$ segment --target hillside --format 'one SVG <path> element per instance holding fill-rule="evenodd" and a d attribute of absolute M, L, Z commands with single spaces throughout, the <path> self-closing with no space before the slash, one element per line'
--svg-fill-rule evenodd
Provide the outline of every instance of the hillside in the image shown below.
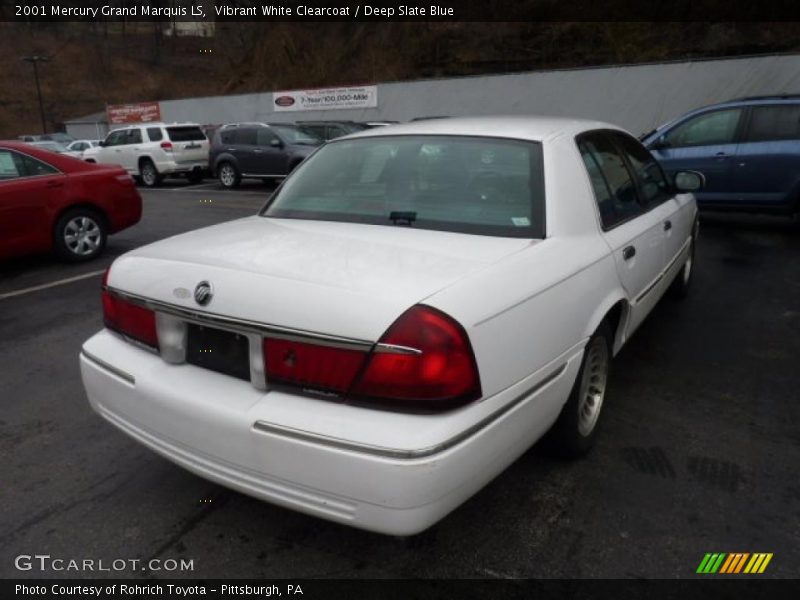
<path fill-rule="evenodd" d="M 170 38 L 154 23 L 41 24 L 34 26 L 0 23 L 0 48 L 8 59 L 0 62 L 0 138 L 40 130 L 32 67 L 17 58 L 35 54 L 51 57 L 51 61 L 39 66 L 48 127 L 51 131 L 67 119 L 102 110 L 106 104 L 303 87 L 489 73 L 733 55 L 800 51 L 800 26 L 796 23 L 564 23 L 336 23 L 303 24 L 277 23 L 219 23 L 215 38 Z"/>

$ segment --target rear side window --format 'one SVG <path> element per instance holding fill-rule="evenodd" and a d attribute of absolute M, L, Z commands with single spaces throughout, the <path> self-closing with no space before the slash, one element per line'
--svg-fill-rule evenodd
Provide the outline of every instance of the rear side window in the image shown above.
<path fill-rule="evenodd" d="M 180 142 L 199 141 L 206 140 L 206 137 L 202 130 L 197 126 L 177 126 L 175 127 L 167 127 L 167 133 L 171 141 L 176 142 Z"/>
<path fill-rule="evenodd" d="M 161 141 L 163 138 L 163 134 L 161 129 L 157 127 L 152 128 L 147 128 L 147 134 L 150 141 L 153 142 Z"/>
<path fill-rule="evenodd" d="M 756 106 L 752 108 L 751 116 L 744 141 L 752 142 L 800 139 L 800 104 L 783 104 L 767 106 Z"/>
<path fill-rule="evenodd" d="M 26 176 L 37 176 L 50 175 L 60 173 L 57 169 L 39 160 L 23 154 L 15 154 L 15 158 L 19 159 L 22 173 Z"/>
<path fill-rule="evenodd" d="M 643 208 L 639 201 L 635 183 L 620 152 L 608 136 L 602 133 L 595 133 L 583 137 L 579 142 L 579 149 L 590 178 L 604 229 L 608 229 L 643 212 Z"/>
<path fill-rule="evenodd" d="M 0 180 L 22 177 L 28 177 L 50 175 L 60 173 L 57 169 L 41 161 L 27 155 L 7 150 L 0 150 Z"/>
<path fill-rule="evenodd" d="M 720 110 L 696 116 L 677 126 L 665 135 L 665 140 L 670 147 L 685 147 L 729 144 L 734 143 L 737 131 L 742 114 L 742 109 L 734 109 Z"/>
<path fill-rule="evenodd" d="M 642 202 L 647 206 L 658 204 L 672 197 L 671 187 L 660 166 L 648 151 L 636 140 L 625 134 L 616 132 L 610 134 L 622 149 L 631 166 L 639 184 Z"/>

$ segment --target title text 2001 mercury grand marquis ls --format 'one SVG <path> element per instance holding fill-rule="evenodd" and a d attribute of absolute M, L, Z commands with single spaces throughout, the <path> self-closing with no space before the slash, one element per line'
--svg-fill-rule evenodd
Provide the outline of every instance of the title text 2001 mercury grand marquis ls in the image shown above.
<path fill-rule="evenodd" d="M 603 123 L 547 118 L 479 118 L 433 120 L 368 131 L 329 143 L 308 158 L 280 188 L 259 215 L 202 229 L 146 246 L 118 258 L 107 273 L 102 292 L 106 328 L 84 343 L 80 358 L 83 380 L 92 406 L 111 423 L 150 448 L 203 477 L 282 506 L 370 530 L 402 535 L 423 531 L 476 492 L 546 433 L 549 446 L 569 456 L 587 451 L 593 441 L 604 400 L 610 360 L 670 286 L 680 295 L 690 284 L 697 227 L 693 190 L 701 184 L 699 175 L 685 171 L 669 182 L 648 152 L 629 134 Z"/>

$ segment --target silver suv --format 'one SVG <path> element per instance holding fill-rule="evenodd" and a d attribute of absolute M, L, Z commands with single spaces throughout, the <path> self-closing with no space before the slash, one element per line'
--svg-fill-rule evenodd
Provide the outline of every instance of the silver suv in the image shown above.
<path fill-rule="evenodd" d="M 205 177 L 209 155 L 209 142 L 199 125 L 191 123 L 144 123 L 124 127 L 110 132 L 104 141 L 97 147 L 85 151 L 83 159 L 89 162 L 119 164 L 148 187 L 158 186 L 165 176 L 185 176 L 193 183 L 199 183 Z"/>

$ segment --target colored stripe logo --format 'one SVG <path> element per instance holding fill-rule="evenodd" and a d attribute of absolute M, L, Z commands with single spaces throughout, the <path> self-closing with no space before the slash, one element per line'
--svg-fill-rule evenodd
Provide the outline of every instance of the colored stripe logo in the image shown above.
<path fill-rule="evenodd" d="M 773 557 L 773 553 L 706 553 L 696 571 L 699 574 L 760 574 L 765 572 L 767 566 Z"/>

